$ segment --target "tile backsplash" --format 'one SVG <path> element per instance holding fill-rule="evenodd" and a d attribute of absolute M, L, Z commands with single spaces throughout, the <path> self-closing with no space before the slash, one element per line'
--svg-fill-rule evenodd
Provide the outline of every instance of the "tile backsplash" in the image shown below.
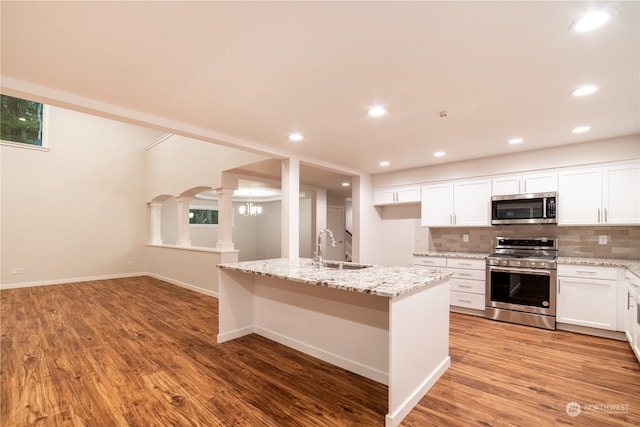
<path fill-rule="evenodd" d="M 559 241 L 559 256 L 584 257 L 615 259 L 640 259 L 640 226 L 611 226 L 559 227 L 555 225 L 513 225 L 476 228 L 465 228 L 461 227 L 449 228 L 420 228 L 417 233 L 428 233 L 428 238 L 421 242 L 416 242 L 416 251 L 468 252 L 473 253 L 491 253 L 494 249 L 496 237 L 557 237 Z M 599 244 L 599 236 L 607 236 L 607 244 Z M 463 242 L 463 235 L 468 235 L 469 241 Z"/>

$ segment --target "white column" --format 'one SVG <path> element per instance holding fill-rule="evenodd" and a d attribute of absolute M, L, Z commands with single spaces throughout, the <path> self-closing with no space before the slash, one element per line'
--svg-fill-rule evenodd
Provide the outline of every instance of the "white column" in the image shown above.
<path fill-rule="evenodd" d="M 152 202 L 148 204 L 150 209 L 150 244 L 158 245 L 162 245 L 161 232 L 161 214 L 162 202 Z"/>
<path fill-rule="evenodd" d="M 282 199 L 281 232 L 281 251 L 282 257 L 289 258 L 299 258 L 299 176 L 300 164 L 298 159 L 289 158 L 282 161 Z"/>
<path fill-rule="evenodd" d="M 178 213 L 178 229 L 177 246 L 184 246 L 188 247 L 191 246 L 189 224 L 189 210 L 191 197 L 176 197 Z"/>
<path fill-rule="evenodd" d="M 365 263 L 369 262 L 374 263 L 376 250 L 380 248 L 377 244 L 378 233 L 374 231 L 378 229 L 376 222 L 377 215 L 373 203 L 373 192 L 372 179 L 370 175 L 353 176 L 352 183 L 352 216 L 353 238 L 352 246 L 353 254 L 353 260 L 357 262 Z"/>
<path fill-rule="evenodd" d="M 234 189 L 228 188 L 220 188 L 216 189 L 218 196 L 218 240 L 216 246 L 217 249 L 224 250 L 234 250 L 234 246 L 232 234 L 233 214 L 232 197 L 234 193 Z"/>

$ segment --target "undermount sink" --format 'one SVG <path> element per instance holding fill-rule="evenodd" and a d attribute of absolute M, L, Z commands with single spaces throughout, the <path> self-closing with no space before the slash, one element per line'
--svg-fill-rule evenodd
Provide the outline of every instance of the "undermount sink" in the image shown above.
<path fill-rule="evenodd" d="M 341 268 L 345 270 L 358 270 L 367 268 L 372 267 L 371 265 L 351 263 L 351 262 L 326 261 L 325 261 L 323 264 L 324 267 L 339 269 Z"/>

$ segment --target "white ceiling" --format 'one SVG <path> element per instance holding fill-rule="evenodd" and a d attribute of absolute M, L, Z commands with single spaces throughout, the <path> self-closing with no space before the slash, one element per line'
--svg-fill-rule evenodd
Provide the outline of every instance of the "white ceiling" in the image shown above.
<path fill-rule="evenodd" d="M 567 1 L 441 2 L 18 2 L 1 1 L 1 70 L 4 93 L 29 93 L 53 103 L 106 114 L 173 131 L 265 151 L 276 155 L 294 155 L 348 172 L 376 173 L 640 133 L 640 10 L 638 1 L 596 2 Z M 609 24 L 591 33 L 578 34 L 568 30 L 573 20 L 597 6 L 615 6 L 617 15 Z M 570 91 L 588 82 L 600 86 L 599 92 L 585 98 L 570 97 Z M 367 117 L 366 110 L 376 102 L 387 107 L 388 115 L 378 118 Z M 301 132 L 306 139 L 295 144 L 286 138 L 291 131 Z M 576 136 L 570 131 L 578 125 L 591 125 L 590 131 Z M 520 135 L 526 141 L 511 147 L 506 140 Z M 446 157 L 433 158 L 433 151 L 446 151 Z M 384 159 L 392 163 L 386 169 L 377 164 Z M 445 119 L 438 116 L 444 109 L 449 114 Z"/>

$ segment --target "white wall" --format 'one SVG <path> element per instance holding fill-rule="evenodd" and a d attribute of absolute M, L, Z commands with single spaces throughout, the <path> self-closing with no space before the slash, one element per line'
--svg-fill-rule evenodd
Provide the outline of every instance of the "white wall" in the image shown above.
<path fill-rule="evenodd" d="M 257 202 L 263 209 L 263 214 L 253 217 L 245 217 L 238 214 L 236 204 L 234 204 L 234 220 L 233 239 L 235 248 L 239 251 L 239 261 L 273 258 L 281 258 L 281 240 L 280 236 L 281 226 L 280 218 L 282 205 L 280 201 Z M 312 204 L 309 198 L 300 199 L 300 219 L 299 223 L 300 247 L 300 257 L 312 257 L 312 246 L 311 225 L 312 221 L 311 208 Z"/>
<path fill-rule="evenodd" d="M 146 159 L 144 147 L 156 140 L 162 134 L 156 131 L 51 106 L 49 118 L 49 152 L 44 152 L 1 145 L 2 236 L 1 281 L 2 285 L 48 282 L 81 278 L 118 275 L 146 271 L 144 245 L 148 237 L 148 211 L 145 198 Z M 24 274 L 11 274 L 12 268 L 24 267 Z"/>
<path fill-rule="evenodd" d="M 267 157 L 260 155 L 175 135 L 150 148 L 147 154 L 147 201 L 151 201 L 154 197 L 165 194 L 173 196 L 177 196 L 190 189 L 202 186 L 216 188 L 221 187 L 222 177 L 220 172 L 267 159 Z"/>
<path fill-rule="evenodd" d="M 640 134 L 629 136 L 550 148 L 466 161 L 426 167 L 377 175 L 373 176 L 373 186 L 377 188 L 390 186 L 421 183 L 432 181 L 445 180 L 524 171 L 555 168 L 578 165 L 636 159 L 640 157 Z"/>

